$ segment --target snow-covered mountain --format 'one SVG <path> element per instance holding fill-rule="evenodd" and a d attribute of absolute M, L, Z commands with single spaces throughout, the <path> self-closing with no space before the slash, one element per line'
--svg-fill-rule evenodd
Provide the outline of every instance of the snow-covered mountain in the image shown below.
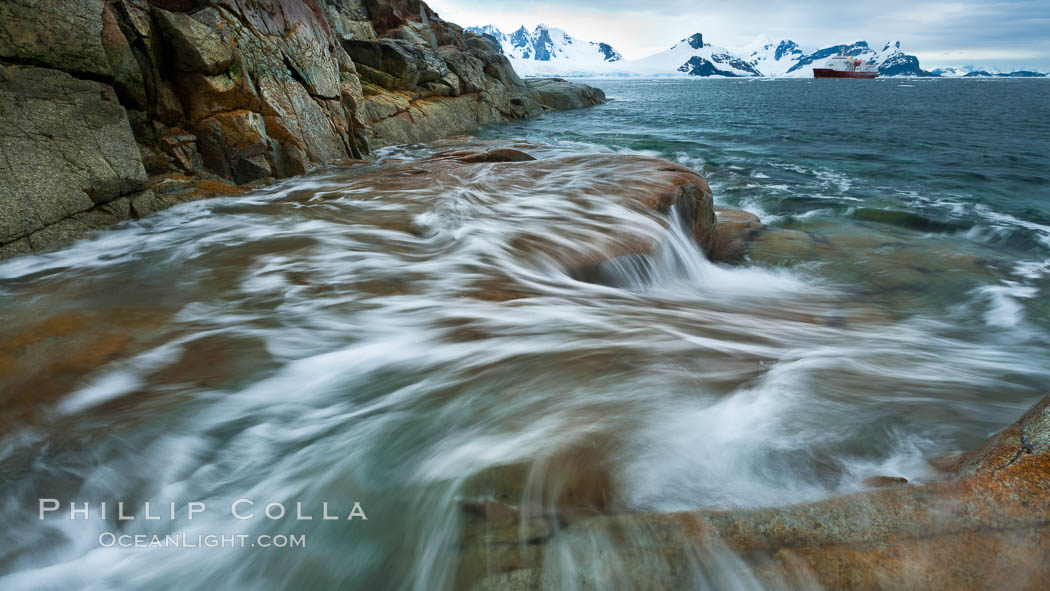
<path fill-rule="evenodd" d="M 799 45 L 793 41 L 787 40 L 774 41 L 765 35 L 761 35 L 749 44 L 739 50 L 743 58 L 753 67 L 760 70 L 765 76 L 779 77 L 786 75 L 791 68 L 795 66 L 798 61 L 806 55 Z"/>
<path fill-rule="evenodd" d="M 938 68 L 931 71 L 931 73 L 940 77 L 950 77 L 955 78 L 964 77 L 973 72 L 980 71 L 976 66 L 960 66 L 958 67 L 952 67 Z M 993 72 L 998 74 L 998 70 L 992 69 L 989 73 Z"/>
<path fill-rule="evenodd" d="M 1026 71 L 1004 72 L 994 69 L 965 66 L 957 68 L 941 68 L 931 72 L 922 69 L 916 56 L 903 53 L 899 40 L 872 47 L 865 41 L 806 49 L 790 39 L 774 40 L 762 35 L 742 48 L 729 48 L 707 43 L 701 33 L 696 33 L 679 41 L 666 50 L 641 59 L 626 60 L 607 43 L 582 40 L 571 36 L 563 30 L 541 24 L 530 32 L 523 26 L 508 35 L 492 25 L 467 28 L 470 32 L 490 36 L 498 42 L 518 72 L 524 75 L 598 76 L 794 77 L 811 79 L 813 68 L 821 66 L 829 57 L 842 53 L 877 66 L 881 76 L 1004 77 L 1042 77 L 1048 74 Z"/>
<path fill-rule="evenodd" d="M 497 41 L 518 72 L 524 75 L 553 74 L 570 76 L 604 72 L 612 64 L 622 61 L 622 56 L 606 43 L 587 41 L 572 37 L 563 30 L 539 24 L 531 33 L 523 26 L 508 35 L 494 26 L 468 27 L 468 31 L 492 37 Z"/>
<path fill-rule="evenodd" d="M 939 68 L 932 70 L 931 74 L 942 77 L 950 77 L 955 78 L 966 77 L 970 78 L 975 77 L 1045 77 L 1050 76 L 1050 74 L 1025 70 L 1020 70 L 1008 72 L 1003 72 L 997 68 L 991 67 L 980 67 L 969 65 L 970 66 L 951 67 Z"/>
<path fill-rule="evenodd" d="M 733 77 L 761 76 L 762 72 L 726 48 L 705 43 L 702 34 L 697 33 L 679 41 L 668 50 L 640 59 L 622 64 L 629 72 L 644 75 L 682 74 L 696 76 L 724 76 Z"/>
<path fill-rule="evenodd" d="M 787 39 L 774 41 L 765 36 L 761 36 L 742 48 L 733 50 L 702 43 L 702 36 L 697 33 L 657 56 L 665 56 L 669 61 L 672 55 L 678 58 L 686 57 L 687 61 L 676 69 L 691 75 L 708 76 L 714 75 L 734 76 L 797 77 L 811 78 L 813 68 L 821 66 L 829 57 L 841 53 L 862 59 L 867 63 L 878 66 L 879 74 L 886 76 L 903 75 L 914 76 L 929 76 L 928 72 L 922 70 L 916 57 L 901 52 L 900 42 L 887 42 L 878 50 L 871 48 L 867 42 L 861 41 L 850 44 L 831 45 L 808 51 L 795 42 Z M 656 56 L 624 64 L 627 65 L 647 63 Z M 690 41 L 687 48 L 682 45 L 685 41 Z"/>
<path fill-rule="evenodd" d="M 828 57 L 842 53 L 878 67 L 879 74 L 885 76 L 930 76 L 931 74 L 921 68 L 918 59 L 901 51 L 900 42 L 887 42 L 878 49 L 874 49 L 865 41 L 860 41 L 850 44 L 831 45 L 807 52 L 792 40 L 773 41 L 762 36 L 740 50 L 743 59 L 765 76 L 774 77 L 798 77 L 811 78 L 813 68 L 822 66 Z"/>
<path fill-rule="evenodd" d="M 729 48 L 708 43 L 699 32 L 676 42 L 667 50 L 637 60 L 625 60 L 609 44 L 578 39 L 557 28 L 539 25 L 531 32 L 522 27 L 508 35 L 492 25 L 482 27 L 470 27 L 469 31 L 490 36 L 498 42 L 518 72 L 524 75 L 556 75 L 565 76 L 606 75 L 631 76 L 812 77 L 813 67 L 822 65 L 826 59 L 841 52 L 877 66 L 882 76 L 931 76 L 938 75 L 922 69 L 916 56 L 903 53 L 899 40 L 872 47 L 865 41 L 806 49 L 790 39 L 774 40 L 762 35 L 742 48 Z"/>

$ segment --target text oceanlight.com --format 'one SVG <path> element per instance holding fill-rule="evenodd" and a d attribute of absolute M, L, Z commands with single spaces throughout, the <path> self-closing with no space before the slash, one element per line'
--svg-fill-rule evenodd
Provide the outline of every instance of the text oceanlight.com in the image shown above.
<path fill-rule="evenodd" d="M 88 521 L 107 522 L 115 526 L 117 531 L 104 531 L 98 535 L 98 545 L 107 548 L 140 548 L 221 549 L 266 548 L 293 549 L 307 548 L 307 535 L 300 533 L 280 534 L 206 533 L 173 532 L 167 533 L 133 533 L 121 530 L 130 522 L 183 521 L 198 518 L 209 512 L 209 505 L 202 501 L 178 502 L 151 502 L 133 503 L 122 501 L 73 501 L 65 502 L 52 498 L 40 498 L 37 507 L 38 519 L 66 519 L 74 521 Z M 247 498 L 241 498 L 223 506 L 218 515 L 226 515 L 236 520 L 286 520 L 298 522 L 339 522 L 366 521 L 368 518 L 360 502 L 333 503 L 325 502 L 308 505 L 301 502 L 260 502 Z"/>
<path fill-rule="evenodd" d="M 258 535 L 238 534 L 188 534 L 184 533 L 163 535 L 151 534 L 122 534 L 111 532 L 102 532 L 97 539 L 101 547 L 141 548 L 180 548 L 185 549 L 202 548 L 209 549 L 228 548 L 232 549 L 255 548 L 306 548 L 306 534 L 262 534 Z"/>

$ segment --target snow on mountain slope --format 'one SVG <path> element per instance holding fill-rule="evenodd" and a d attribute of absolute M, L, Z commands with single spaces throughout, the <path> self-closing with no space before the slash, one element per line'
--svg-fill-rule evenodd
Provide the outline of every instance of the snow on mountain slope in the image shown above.
<path fill-rule="evenodd" d="M 696 76 L 716 76 L 741 77 L 762 76 L 761 72 L 726 48 L 705 43 L 700 33 L 696 33 L 683 39 L 667 50 L 642 59 L 624 63 L 625 68 L 632 73 L 643 75 L 662 75 L 679 73 Z"/>
<path fill-rule="evenodd" d="M 765 76 L 777 77 L 785 75 L 790 68 L 805 54 L 795 41 L 788 40 L 772 41 L 768 36 L 761 35 L 745 47 L 738 49 L 739 53 L 751 66 L 760 71 Z"/>
<path fill-rule="evenodd" d="M 900 48 L 900 40 L 892 43 L 887 41 L 881 51 L 876 52 L 875 56 L 868 59 L 869 63 L 878 64 L 880 76 L 895 76 L 899 75 L 910 76 L 930 76 L 933 75 L 921 68 L 917 57 L 903 53 Z"/>
<path fill-rule="evenodd" d="M 1040 72 L 1025 70 L 1020 70 L 1008 72 L 1003 72 L 999 68 L 991 67 L 980 67 L 968 65 L 967 66 L 938 68 L 931 71 L 934 76 L 958 78 L 965 77 L 973 78 L 974 77 L 1037 78 L 1048 77 L 1050 74 Z"/>
<path fill-rule="evenodd" d="M 610 65 L 622 61 L 622 56 L 606 43 L 586 41 L 571 36 L 561 29 L 540 24 L 530 33 L 524 26 L 507 35 L 494 26 L 470 27 L 468 31 L 491 36 L 497 40 L 519 74 L 528 75 L 583 75 L 610 71 Z"/>
<path fill-rule="evenodd" d="M 997 74 L 999 70 L 992 68 L 980 68 L 970 65 L 964 66 L 939 68 L 932 70 L 932 74 L 942 77 L 948 77 L 955 78 L 964 77 L 975 72 L 987 72 L 990 74 Z"/>
<path fill-rule="evenodd" d="M 900 42 L 887 42 L 878 50 L 874 50 L 864 41 L 847 44 L 827 46 L 807 53 L 795 41 L 787 40 L 773 42 L 764 37 L 760 38 L 740 50 L 745 59 L 765 76 L 812 78 L 813 67 L 822 67 L 829 57 L 843 53 L 848 56 L 857 57 L 869 64 L 877 65 L 880 75 L 887 76 L 903 75 L 912 76 L 928 76 L 932 74 L 921 69 L 918 59 L 914 56 L 903 53 L 900 48 Z"/>

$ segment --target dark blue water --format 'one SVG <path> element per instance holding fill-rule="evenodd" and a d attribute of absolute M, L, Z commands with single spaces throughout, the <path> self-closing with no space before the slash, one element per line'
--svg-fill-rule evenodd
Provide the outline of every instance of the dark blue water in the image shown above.
<path fill-rule="evenodd" d="M 580 111 L 548 114 L 545 118 L 512 125 L 510 131 L 532 138 L 601 145 L 616 149 L 651 151 L 697 165 L 726 202 L 757 204 L 780 216 L 809 211 L 795 199 L 848 197 L 866 200 L 867 205 L 921 210 L 935 221 L 979 224 L 985 218 L 955 209 L 929 208 L 929 204 L 957 200 L 969 205 L 983 205 L 1032 223 L 1050 224 L 1050 80 L 893 80 L 868 81 L 808 80 L 746 80 L 592 81 L 613 99 L 606 106 Z M 491 135 L 506 135 L 506 128 L 495 128 Z"/>

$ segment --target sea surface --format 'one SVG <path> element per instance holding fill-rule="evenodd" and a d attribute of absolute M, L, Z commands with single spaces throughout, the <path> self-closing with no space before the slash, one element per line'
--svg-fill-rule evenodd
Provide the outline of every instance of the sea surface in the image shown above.
<path fill-rule="evenodd" d="M 917 483 L 936 478 L 937 460 L 974 446 L 1015 419 L 1050 387 L 1050 82 L 1044 80 L 595 80 L 611 99 L 607 105 L 478 130 L 477 138 L 385 149 L 379 158 L 410 158 L 464 145 L 520 147 L 541 158 L 607 152 L 658 156 L 692 167 L 708 178 L 718 207 L 750 210 L 772 229 L 742 265 L 712 264 L 676 226 L 645 271 L 612 261 L 602 282 L 586 282 L 521 244 L 574 227 L 582 236 L 641 223 L 636 213 L 597 202 L 603 216 L 581 216 L 564 195 L 595 181 L 593 168 L 510 187 L 481 173 L 465 176 L 459 190 L 400 192 L 374 185 L 364 167 L 326 169 L 242 196 L 190 203 L 92 235 L 65 249 L 0 262 L 0 589 L 444 589 L 455 582 L 458 553 L 466 506 L 490 499 L 540 510 L 651 511 L 748 508 L 812 501 L 863 489 L 872 476 L 902 476 Z M 108 536 L 307 535 L 305 548 L 131 548 L 102 544 Z M 547 564 L 569 589 L 575 564 L 571 552 Z M 239 499 L 251 499 L 252 519 L 235 519 L 228 509 Z M 269 502 L 283 503 L 287 517 L 269 520 L 262 512 Z M 69 503 L 90 503 L 88 519 L 70 519 Z M 61 509 L 39 516 L 39 498 L 56 499 Z M 119 500 L 137 520 L 119 520 L 113 509 Z M 357 502 L 368 519 L 349 519 Z M 191 501 L 207 508 L 188 519 Z M 144 519 L 147 500 L 160 520 Z"/>

